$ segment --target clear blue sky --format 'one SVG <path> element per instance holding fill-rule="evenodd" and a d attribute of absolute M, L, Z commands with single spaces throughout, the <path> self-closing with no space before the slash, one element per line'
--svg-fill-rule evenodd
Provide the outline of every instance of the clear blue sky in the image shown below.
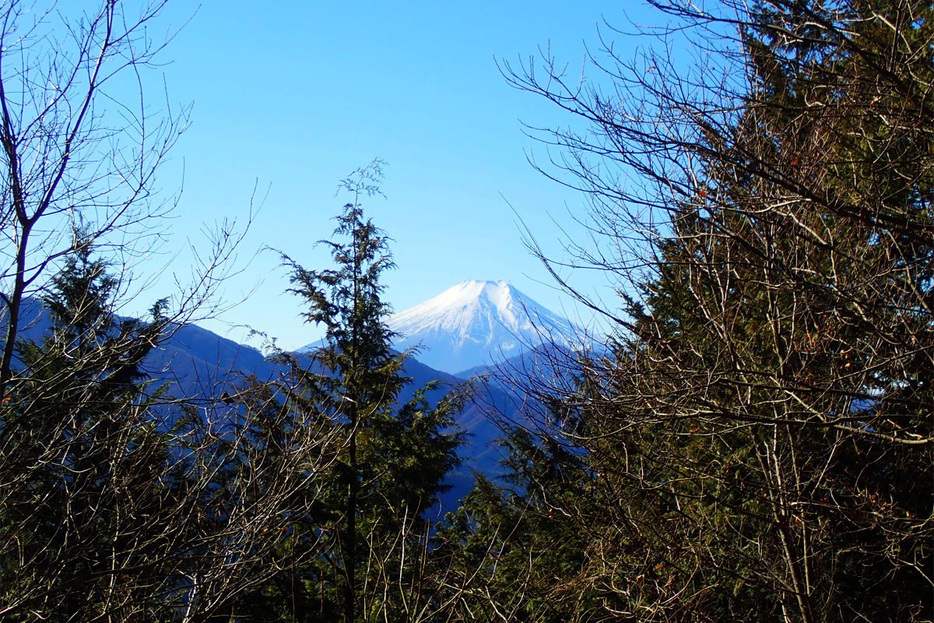
<path fill-rule="evenodd" d="M 300 320 L 301 301 L 283 293 L 288 279 L 273 253 L 252 254 L 265 245 L 282 250 L 309 269 L 328 266 L 327 254 L 312 243 L 329 236 L 343 199 L 334 196 L 338 181 L 376 156 L 386 161 L 385 199 L 373 198 L 366 204 L 370 217 L 390 235 L 397 269 L 386 275 L 387 297 L 397 312 L 420 302 L 465 279 L 504 279 L 549 308 L 586 323 L 589 318 L 554 289 L 546 272 L 521 244 L 520 219 L 549 251 L 559 255 L 561 230 L 581 236 L 572 216 L 585 214 L 585 199 L 544 178 L 527 163 L 527 154 L 545 155 L 544 148 L 522 132 L 522 123 L 565 127 L 571 120 L 550 104 L 508 86 L 496 67 L 496 59 L 525 60 L 543 46 L 568 63 L 570 74 L 580 72 L 587 46 L 597 48 L 597 29 L 603 21 L 626 26 L 621 3 L 582 1 L 574 2 L 320 2 L 213 0 L 205 2 L 161 57 L 169 102 L 194 104 L 192 124 L 180 140 L 159 180 L 168 187 L 179 183 L 184 165 L 184 191 L 171 231 L 167 255 L 206 223 L 225 218 L 245 218 L 255 183 L 266 198 L 238 255 L 242 272 L 224 286 L 226 300 L 247 299 L 204 326 L 239 339 L 243 334 L 231 325 L 248 325 L 278 338 L 281 347 L 294 348 L 318 338 L 320 333 Z M 193 10 L 190 3 L 171 3 L 162 24 L 184 22 Z M 588 291 L 600 291 L 601 278 L 584 274 L 573 279 Z M 638 21 L 659 21 L 647 9 L 635 4 L 625 9 Z M 616 40 L 624 51 L 639 42 Z M 152 291 L 160 296 L 167 280 Z"/>

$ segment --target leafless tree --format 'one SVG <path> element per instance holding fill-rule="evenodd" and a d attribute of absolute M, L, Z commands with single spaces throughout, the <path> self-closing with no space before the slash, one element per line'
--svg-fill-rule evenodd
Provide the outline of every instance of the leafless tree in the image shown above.
<path fill-rule="evenodd" d="M 112 252 L 120 267 L 161 235 L 159 221 L 173 206 L 173 198 L 160 196 L 155 185 L 157 170 L 187 123 L 188 109 L 159 111 L 146 92 L 147 71 L 173 34 L 159 31 L 157 19 L 166 4 L 165 0 L 137 3 L 106 1 L 82 7 L 62 7 L 53 2 L 10 0 L 0 9 L 0 139 L 3 173 L 0 188 L 0 262 L 0 297 L 5 317 L 5 338 L 0 361 L 0 396 L 13 374 L 13 359 L 24 299 L 43 285 L 57 261 L 85 245 Z"/>

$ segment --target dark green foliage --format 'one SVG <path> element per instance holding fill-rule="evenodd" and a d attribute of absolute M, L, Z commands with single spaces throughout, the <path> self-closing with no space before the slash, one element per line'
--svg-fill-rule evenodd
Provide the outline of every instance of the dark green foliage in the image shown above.
<path fill-rule="evenodd" d="M 511 479 L 516 490 L 500 488 L 479 474 L 476 486 L 458 510 L 447 517 L 447 525 L 439 532 L 439 549 L 432 554 L 442 570 L 439 574 L 445 581 L 444 597 L 455 620 L 494 620 L 503 617 L 511 621 L 581 621 L 582 604 L 591 602 L 597 594 L 586 574 L 587 561 L 593 553 L 588 550 L 589 530 L 567 520 L 569 513 L 586 512 L 591 519 L 600 514 L 593 493 L 593 479 L 584 471 L 582 462 L 548 440 L 542 440 L 521 429 L 513 429 L 505 442 L 510 457 L 508 462 L 515 470 Z"/>
<path fill-rule="evenodd" d="M 934 214 L 931 203 L 934 166 L 930 97 L 933 81 L 931 3 L 900 1 L 722 3 L 706 10 L 691 3 L 654 2 L 693 33 L 706 34 L 704 52 L 721 54 L 693 75 L 650 53 L 635 63 L 609 55 L 619 97 L 566 87 L 557 71 L 542 83 L 533 74 L 514 76 L 515 84 L 558 102 L 595 125 L 593 134 L 556 133 L 549 138 L 568 149 L 574 183 L 590 190 L 596 224 L 614 250 L 632 251 L 617 258 L 585 250 L 585 257 L 623 286 L 623 312 L 609 311 L 619 328 L 610 357 L 556 363 L 556 369 L 580 369 L 577 387 L 550 393 L 548 379 L 528 383 L 553 412 L 537 419 L 537 441 L 514 437 L 512 471 L 523 485 L 519 497 L 485 493 L 474 523 L 460 519 L 458 542 L 477 552 L 476 538 L 502 509 L 534 508 L 551 499 L 564 530 L 580 539 L 580 557 L 531 555 L 523 566 L 488 566 L 483 585 L 490 604 L 511 604 L 493 589 L 510 576 L 551 579 L 524 585 L 521 620 L 548 620 L 725 621 L 927 620 L 933 608 L 930 466 L 934 463 L 934 316 Z M 582 464 L 575 494 L 567 498 L 565 481 L 552 478 L 558 449 L 568 446 L 566 457 Z M 514 512 L 506 521 L 517 530 L 519 549 L 557 530 L 549 525 L 529 529 L 527 519 Z M 567 603 L 536 610 L 530 605 Z"/>
<path fill-rule="evenodd" d="M 315 513 L 294 519 L 295 536 L 287 546 L 302 550 L 300 565 L 286 566 L 267 585 L 242 600 L 238 610 L 260 621 L 286 615 L 296 620 L 337 621 L 414 620 L 433 597 L 424 591 L 424 562 L 430 537 L 429 516 L 437 503 L 445 475 L 458 461 L 456 450 L 461 437 L 453 431 L 454 419 L 464 397 L 453 393 L 432 407 L 425 396 L 434 386 L 419 389 L 410 401 L 399 405 L 399 393 L 409 381 L 401 371 L 406 355 L 390 352 L 390 334 L 384 323 L 389 309 L 382 301 L 381 272 L 392 267 L 385 236 L 365 217 L 359 202 L 361 194 L 372 195 L 380 174 L 377 162 L 344 184 L 355 196 L 338 218 L 334 241 L 327 241 L 336 268 L 309 272 L 284 255 L 295 293 L 307 302 L 306 320 L 326 327 L 325 345 L 310 354 L 310 362 L 285 356 L 299 382 L 289 392 L 285 407 L 299 413 L 317 413 L 328 419 L 339 442 L 331 448 Z M 284 549 L 285 561 L 293 554 Z"/>
<path fill-rule="evenodd" d="M 172 590 L 173 563 L 164 557 L 171 537 L 165 531 L 170 520 L 162 510 L 173 505 L 173 480 L 167 439 L 150 412 L 139 366 L 162 329 L 158 315 L 152 324 L 117 320 L 109 309 L 115 283 L 102 262 L 91 259 L 89 250 L 81 250 L 69 258 L 44 300 L 53 321 L 52 333 L 41 344 L 25 343 L 19 347 L 22 368 L 10 381 L 0 420 L 0 611 L 57 621 L 92 620 L 98 617 L 126 618 L 140 611 L 159 612 L 161 600 Z"/>
<path fill-rule="evenodd" d="M 284 408 L 270 385 L 257 384 L 238 392 L 237 400 L 183 404 L 179 410 L 145 379 L 139 364 L 170 328 L 155 305 L 151 323 L 116 318 L 112 311 L 113 281 L 102 263 L 83 250 L 68 259 L 45 299 L 52 321 L 51 331 L 41 344 L 23 343 L 19 350 L 23 367 L 11 378 L 6 399 L 0 407 L 0 618 L 7 620 L 95 621 L 164 620 L 203 620 L 219 612 L 228 613 L 238 594 L 275 573 L 279 553 L 290 544 L 289 518 L 313 512 L 322 485 L 311 477 L 325 463 L 332 436 L 325 418 L 298 417 Z"/>

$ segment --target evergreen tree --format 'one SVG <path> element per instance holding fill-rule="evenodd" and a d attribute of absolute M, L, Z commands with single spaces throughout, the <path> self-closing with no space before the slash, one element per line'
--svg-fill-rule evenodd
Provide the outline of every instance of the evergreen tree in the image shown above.
<path fill-rule="evenodd" d="M 535 621 L 553 623 L 583 621 L 593 613 L 586 603 L 595 597 L 584 572 L 589 552 L 589 539 L 600 512 L 584 462 L 553 439 L 540 437 L 523 428 L 511 426 L 503 443 L 507 456 L 504 464 L 509 470 L 505 482 L 498 485 L 481 475 L 459 509 L 447 516 L 445 525 L 439 531 L 439 545 L 432 558 L 446 614 L 456 620 L 475 621 L 488 620 Z M 578 518 L 584 511 L 589 521 L 568 521 L 572 516 Z"/>
<path fill-rule="evenodd" d="M 0 419 L 0 540 L 0 612 L 16 617 L 27 616 L 57 621 L 108 619 L 124 620 L 142 612 L 154 614 L 167 607 L 164 597 L 173 590 L 174 563 L 165 557 L 170 520 L 165 509 L 174 508 L 168 442 L 151 413 L 140 364 L 162 330 L 158 304 L 154 309 L 155 322 L 146 325 L 134 320 L 117 320 L 109 306 L 116 284 L 101 260 L 93 260 L 85 247 L 68 258 L 43 301 L 52 321 L 52 332 L 39 344 L 24 341 L 19 348 L 22 369 L 12 378 Z"/>
<path fill-rule="evenodd" d="M 235 616 L 240 595 L 274 577 L 283 564 L 299 564 L 322 551 L 313 538 L 298 543 L 297 518 L 318 520 L 329 511 L 321 501 L 330 481 L 322 475 L 333 463 L 342 443 L 334 421 L 315 410 L 295 410 L 284 404 L 276 384 L 253 382 L 236 389 L 236 398 L 191 397 L 179 410 L 143 375 L 142 361 L 171 331 L 157 303 L 150 323 L 115 317 L 111 302 L 117 284 L 102 261 L 93 259 L 87 248 L 68 258 L 43 301 L 53 326 L 41 343 L 23 342 L 19 349 L 22 367 L 10 380 L 8 396 L 0 406 L 0 620 L 209 620 Z"/>
<path fill-rule="evenodd" d="M 456 450 L 461 436 L 453 431 L 453 417 L 460 408 L 462 397 L 452 393 L 432 407 L 427 397 L 434 385 L 419 389 L 411 400 L 399 405 L 400 392 L 409 381 L 402 370 L 407 355 L 390 351 L 391 334 L 385 323 L 389 308 L 382 299 L 381 273 L 393 266 L 385 235 L 364 217 L 360 196 L 375 194 L 380 172 L 377 162 L 343 183 L 354 196 L 337 219 L 334 241 L 323 241 L 330 249 L 336 267 L 318 271 L 306 270 L 285 255 L 284 262 L 291 271 L 291 291 L 307 301 L 306 321 L 325 326 L 325 345 L 311 353 L 309 362 L 286 356 L 300 382 L 288 392 L 287 407 L 296 411 L 324 414 L 343 441 L 331 459 L 327 485 L 318 499 L 315 512 L 295 523 L 306 544 L 322 545 L 324 551 L 296 569 L 287 570 L 243 605 L 256 615 L 267 604 L 278 602 L 292 616 L 324 621 L 414 620 L 431 596 L 421 593 L 420 558 L 428 546 L 430 521 L 426 518 L 439 499 L 445 475 L 458 461 Z"/>
<path fill-rule="evenodd" d="M 649 55 L 641 67 L 618 58 L 610 73 L 625 96 L 564 88 L 559 71 L 540 84 L 533 75 L 515 77 L 518 85 L 554 100 L 595 124 L 596 132 L 582 136 L 560 131 L 551 138 L 572 151 L 573 174 L 592 194 L 596 220 L 614 248 L 634 251 L 608 262 L 591 251 L 588 257 L 624 284 L 623 312 L 606 311 L 620 328 L 609 357 L 577 362 L 583 378 L 578 391 L 539 396 L 556 407 L 540 428 L 559 445 L 570 444 L 586 464 L 582 505 L 567 505 L 561 519 L 587 537 L 584 559 L 575 572 L 541 558 L 538 574 L 553 573 L 553 590 L 569 590 L 581 599 L 575 617 L 668 621 L 714 621 L 753 618 L 769 621 L 924 620 L 931 610 L 931 486 L 934 347 L 931 188 L 934 163 L 929 96 L 933 77 L 931 3 L 896 1 L 721 3 L 707 11 L 691 3 L 655 2 L 689 29 L 708 34 L 705 51 L 723 52 L 695 75 L 684 76 L 670 59 Z M 546 493 L 560 499 L 562 487 L 554 483 Z M 624 175 L 640 175 L 640 183 L 623 184 Z"/>

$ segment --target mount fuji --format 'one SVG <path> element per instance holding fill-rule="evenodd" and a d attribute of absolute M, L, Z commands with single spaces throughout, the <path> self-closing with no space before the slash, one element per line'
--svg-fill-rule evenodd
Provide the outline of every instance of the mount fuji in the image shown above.
<path fill-rule="evenodd" d="M 396 335 L 392 346 L 400 350 L 416 346 L 418 360 L 432 368 L 454 374 L 514 357 L 547 341 L 571 346 L 580 341 L 582 332 L 573 324 L 537 303 L 504 281 L 482 281 L 472 280 L 459 283 L 431 299 L 392 316 L 387 321 L 387 325 Z"/>

